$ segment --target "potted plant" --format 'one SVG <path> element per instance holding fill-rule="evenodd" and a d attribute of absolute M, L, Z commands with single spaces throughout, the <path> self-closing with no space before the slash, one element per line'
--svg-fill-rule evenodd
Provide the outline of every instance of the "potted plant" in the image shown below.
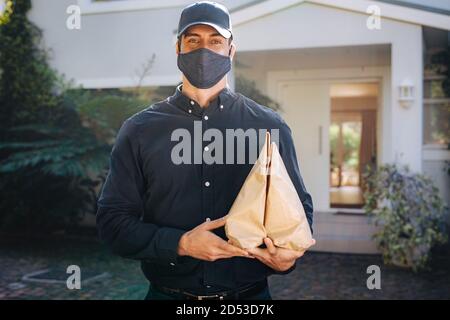
<path fill-rule="evenodd" d="M 379 227 L 374 237 L 383 257 L 384 263 L 411 268 L 416 271 L 426 267 L 432 247 L 438 244 L 442 244 L 447 241 L 446 224 L 446 214 L 448 210 L 439 195 L 439 191 L 430 179 L 422 174 L 411 172 L 407 166 L 400 167 L 394 164 L 387 164 L 374 169 L 369 167 L 364 175 L 366 186 L 364 195 L 366 202 L 364 208 L 371 218 L 372 222 Z"/>

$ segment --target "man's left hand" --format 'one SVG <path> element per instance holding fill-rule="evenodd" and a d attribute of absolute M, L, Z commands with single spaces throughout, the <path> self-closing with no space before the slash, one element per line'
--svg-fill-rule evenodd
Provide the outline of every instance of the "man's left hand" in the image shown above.
<path fill-rule="evenodd" d="M 280 272 L 285 271 L 292 267 L 295 264 L 296 260 L 302 256 L 306 250 L 302 251 L 299 251 L 276 247 L 273 243 L 271 239 L 267 237 L 263 239 L 266 246 L 266 249 L 258 248 L 247 249 L 248 252 L 260 261 L 275 270 Z M 315 240 L 313 238 L 313 245 L 315 244 Z"/>

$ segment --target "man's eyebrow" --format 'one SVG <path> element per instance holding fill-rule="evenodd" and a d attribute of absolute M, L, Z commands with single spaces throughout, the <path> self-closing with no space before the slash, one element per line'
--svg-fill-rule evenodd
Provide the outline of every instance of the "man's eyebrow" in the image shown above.
<path fill-rule="evenodd" d="M 196 33 L 186 32 L 184 36 L 187 37 L 191 36 L 195 36 L 200 37 L 200 35 Z"/>
<path fill-rule="evenodd" d="M 184 36 L 187 37 L 193 36 L 200 37 L 201 37 L 201 35 L 197 33 L 187 32 L 186 32 Z M 218 36 L 222 37 L 222 35 L 220 33 L 216 32 L 208 35 L 212 37 Z"/>

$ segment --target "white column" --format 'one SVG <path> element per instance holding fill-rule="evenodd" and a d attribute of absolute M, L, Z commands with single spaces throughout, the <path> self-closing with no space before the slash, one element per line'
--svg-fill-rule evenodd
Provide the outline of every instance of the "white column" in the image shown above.
<path fill-rule="evenodd" d="M 391 72 L 392 89 L 391 102 L 391 134 L 392 140 L 391 149 L 391 161 L 400 164 L 405 164 L 409 165 L 410 169 L 416 172 L 422 172 L 422 144 L 423 132 L 422 128 L 423 116 L 423 47 L 422 30 L 419 25 L 415 28 L 410 30 L 406 36 L 396 38 L 392 43 Z M 412 82 L 414 86 L 414 99 L 408 108 L 403 107 L 399 101 L 399 87 L 404 80 L 408 80 Z"/>

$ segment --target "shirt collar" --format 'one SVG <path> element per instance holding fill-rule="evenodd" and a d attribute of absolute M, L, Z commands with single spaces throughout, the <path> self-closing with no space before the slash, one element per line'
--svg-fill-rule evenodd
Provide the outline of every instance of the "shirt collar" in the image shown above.
<path fill-rule="evenodd" d="M 206 113 L 210 113 L 216 111 L 216 110 L 223 111 L 230 107 L 234 101 L 237 97 L 236 93 L 235 93 L 227 86 L 220 91 L 218 95 L 214 100 L 210 101 L 210 103 L 207 108 L 203 108 L 194 100 L 189 98 L 189 97 L 182 93 L 182 83 L 176 87 L 175 93 L 169 97 L 169 102 L 175 105 L 190 114 L 198 115 L 200 116 Z"/>

